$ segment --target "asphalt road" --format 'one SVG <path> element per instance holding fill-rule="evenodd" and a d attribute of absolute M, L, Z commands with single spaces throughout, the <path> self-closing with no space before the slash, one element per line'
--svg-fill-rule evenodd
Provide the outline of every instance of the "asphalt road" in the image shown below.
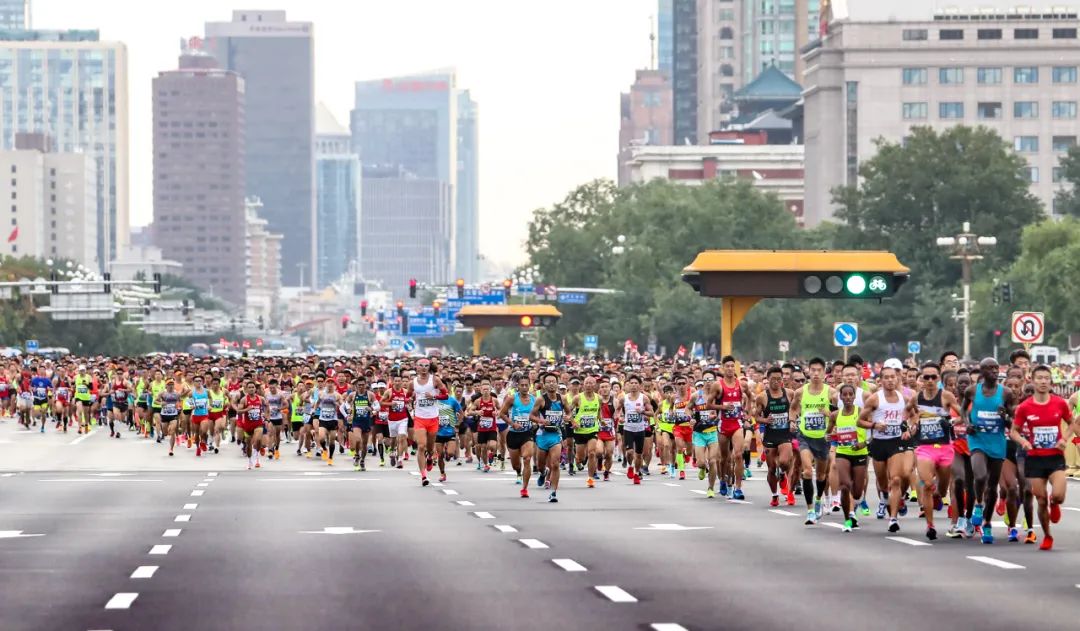
<path fill-rule="evenodd" d="M 745 629 L 968 628 L 1003 629 L 1038 625 L 1045 629 L 1075 629 L 1080 613 L 1080 485 L 1070 482 L 1070 499 L 1050 554 L 1022 544 L 995 543 L 941 539 L 928 546 L 914 509 L 895 540 L 872 515 L 855 534 L 841 533 L 836 517 L 806 528 L 801 506 L 771 510 L 761 473 L 746 483 L 749 504 L 704 498 L 702 483 L 653 476 L 637 487 L 622 476 L 587 490 L 583 476 L 565 477 L 559 504 L 548 504 L 544 491 L 533 486 L 533 499 L 520 499 L 513 475 L 452 466 L 447 484 L 422 488 L 412 470 L 371 469 L 362 474 L 290 455 L 257 471 L 239 471 L 245 460 L 232 450 L 199 462 L 185 450 L 160 463 L 164 450 L 103 434 L 71 446 L 38 435 L 0 446 L 0 629 L 153 629 L 157 630 L 358 628 L 445 629 Z M 8 467 L 7 453 L 14 444 L 24 460 L 70 463 L 47 471 Z"/>

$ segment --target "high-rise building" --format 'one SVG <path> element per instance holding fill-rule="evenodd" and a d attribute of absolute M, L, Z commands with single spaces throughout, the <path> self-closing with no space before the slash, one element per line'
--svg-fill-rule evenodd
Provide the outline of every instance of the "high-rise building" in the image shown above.
<path fill-rule="evenodd" d="M 320 103 L 317 109 L 316 129 L 317 217 L 317 276 L 320 289 L 339 279 L 347 270 L 359 264 L 361 172 L 359 157 L 352 151 L 350 131 L 341 125 L 324 104 Z"/>
<path fill-rule="evenodd" d="M 673 34 L 673 65 L 671 73 L 673 96 L 673 124 L 675 144 L 697 144 L 698 133 L 698 12 L 695 0 L 673 0 L 672 30 Z"/>
<path fill-rule="evenodd" d="M 407 291 L 408 280 L 414 278 L 422 283 L 445 284 L 450 282 L 452 243 L 449 237 L 452 227 L 453 196 L 450 186 L 440 179 L 416 177 L 399 167 L 370 167 L 364 164 L 362 180 L 361 250 L 361 271 L 365 279 L 382 281 L 384 287 L 400 297 Z"/>
<path fill-rule="evenodd" d="M 672 90 L 666 74 L 660 70 L 637 70 L 636 79 L 628 93 L 623 93 L 620 100 L 621 114 L 618 161 L 618 184 L 623 187 L 631 182 L 629 161 L 633 147 L 651 145 L 673 145 Z"/>
<path fill-rule="evenodd" d="M 244 238 L 245 222 L 245 112 L 244 81 L 237 73 L 219 68 L 216 58 L 196 48 L 187 48 L 180 57 L 178 69 L 161 72 L 153 81 L 153 205 L 155 243 L 166 258 L 182 262 L 184 276 L 199 287 L 234 305 L 244 305 L 246 294 Z"/>
<path fill-rule="evenodd" d="M 829 3 L 826 13 L 827 34 L 805 55 L 804 112 L 806 147 L 806 225 L 814 226 L 833 215 L 832 189 L 859 183 L 858 166 L 875 155 L 877 138 L 900 143 L 914 125 L 927 125 L 940 129 L 959 124 L 986 126 L 993 129 L 1025 159 L 1032 192 L 1052 211 L 1056 191 L 1062 186 L 1059 160 L 1080 138 L 1080 120 L 1077 87 L 1080 82 L 1080 47 L 1078 43 L 1078 5 L 1044 11 L 1018 11 L 1013 0 L 982 0 L 966 9 L 941 10 L 934 0 L 908 0 L 902 4 L 870 2 Z"/>
<path fill-rule="evenodd" d="M 259 216 L 259 210 L 262 206 L 259 198 L 248 198 L 246 202 L 245 239 L 246 262 L 245 267 L 246 287 L 245 318 L 251 321 L 262 319 L 268 324 L 280 310 L 281 270 L 281 243 L 284 236 L 269 231 L 268 221 Z"/>
<path fill-rule="evenodd" d="M 316 270 L 314 131 L 315 127 L 313 26 L 310 22 L 289 22 L 284 11 L 233 11 L 232 22 L 213 22 L 205 24 L 208 48 L 225 69 L 236 72 L 244 79 L 246 99 L 246 193 L 259 197 L 264 205 L 261 214 L 268 222 L 270 231 L 284 235 L 282 246 L 282 270 L 285 283 L 291 286 L 315 281 Z"/>
<path fill-rule="evenodd" d="M 373 166 L 375 172 L 399 170 L 432 186 L 432 182 L 444 184 L 450 196 L 449 209 L 452 220 L 438 225 L 442 231 L 433 241 L 450 244 L 449 254 L 445 259 L 440 255 L 430 257 L 429 262 L 436 264 L 446 263 L 446 269 L 416 271 L 413 277 L 449 278 L 457 269 L 455 262 L 458 224 L 457 203 L 458 174 L 462 171 L 458 156 L 459 138 L 459 93 L 455 86 L 454 70 L 441 70 L 414 75 L 357 82 L 355 88 L 355 106 L 351 115 L 352 146 L 366 169 Z M 369 188 L 365 175 L 362 200 L 362 252 L 370 242 L 366 230 L 369 225 L 367 192 Z M 385 199 L 392 194 L 385 191 L 397 185 L 381 181 L 370 186 Z M 369 267 L 361 267 L 366 280 L 389 280 L 379 276 Z M 413 196 L 419 184 L 403 185 L 401 195 Z M 433 187 L 427 199 L 438 199 L 440 187 Z M 365 250 L 362 255 L 362 263 L 373 260 Z M 391 247 L 401 247 L 401 242 L 393 242 Z M 408 269 L 399 272 L 407 275 Z M 474 215 L 474 209 L 466 215 Z"/>
<path fill-rule="evenodd" d="M 56 153 L 85 153 L 95 161 L 96 260 L 102 268 L 127 244 L 129 229 L 128 186 L 128 124 L 127 53 L 124 43 L 101 41 L 97 31 L 0 30 L 0 150 L 14 150 L 16 135 L 24 132 L 44 134 L 51 137 Z"/>
<path fill-rule="evenodd" d="M 461 90 L 458 95 L 457 153 L 458 171 L 457 175 L 454 241 L 455 251 L 456 278 L 479 280 L 479 164 L 478 105 L 472 99 L 468 90 Z"/>
<path fill-rule="evenodd" d="M 673 21 L 674 17 L 674 0 L 658 0 L 657 23 L 657 41 L 658 69 L 665 73 L 670 80 L 672 76 L 674 61 L 674 43 L 673 39 L 674 31 Z"/>
<path fill-rule="evenodd" d="M 0 30 L 6 31 L 11 30 L 17 31 L 28 29 L 29 0 L 0 0 Z"/>

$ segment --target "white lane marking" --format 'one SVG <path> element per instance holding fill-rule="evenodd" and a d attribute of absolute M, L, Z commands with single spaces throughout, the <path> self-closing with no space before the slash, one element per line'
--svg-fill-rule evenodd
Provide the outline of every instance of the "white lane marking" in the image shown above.
<path fill-rule="evenodd" d="M 209 485 L 209 483 L 201 482 L 203 483 L 198 483 L 196 486 L 200 488 L 207 488 Z"/>
<path fill-rule="evenodd" d="M 200 497 L 204 495 L 205 491 L 201 489 L 196 489 L 198 490 L 193 490 L 190 495 L 192 497 Z"/>
<path fill-rule="evenodd" d="M 447 495 L 459 495 L 459 493 L 457 490 L 449 489 L 443 489 L 443 493 Z"/>
<path fill-rule="evenodd" d="M 889 540 L 913 546 L 931 546 L 932 544 L 928 542 L 925 542 L 900 536 L 886 536 L 885 538 Z"/>
<path fill-rule="evenodd" d="M 484 519 L 494 519 L 494 515 L 489 512 L 475 512 L 473 513 L 477 518 Z"/>
<path fill-rule="evenodd" d="M 789 511 L 780 509 L 770 509 L 769 512 L 785 516 L 798 516 L 798 514 L 794 512 Z"/>
<path fill-rule="evenodd" d="M 475 503 L 472 502 L 467 500 L 459 500 L 455 503 L 461 506 L 475 506 Z"/>
<path fill-rule="evenodd" d="M 743 504 L 752 504 L 752 502 L 748 500 L 732 499 L 728 499 L 727 501 L 728 503 Z"/>
<path fill-rule="evenodd" d="M 302 534 L 319 534 L 336 535 L 359 534 L 364 534 L 368 533 L 381 532 L 380 530 L 360 530 L 354 529 L 352 526 L 344 527 L 329 526 L 331 527 L 324 527 L 324 529 L 320 531 L 298 531 Z"/>
<path fill-rule="evenodd" d="M 663 482 L 664 486 L 673 487 L 681 487 L 681 485 L 676 483 L 664 483 Z"/>
<path fill-rule="evenodd" d="M 88 474 L 97 477 L 117 477 L 135 475 L 134 473 L 104 472 L 106 473 Z"/>
<path fill-rule="evenodd" d="M 71 445 L 76 445 L 82 442 L 97 432 L 96 428 L 95 430 L 92 430 L 88 433 L 77 438 L 66 444 Z"/>
<path fill-rule="evenodd" d="M 438 482 L 434 482 L 430 484 L 434 487 L 443 487 L 444 485 L 444 483 Z"/>
<path fill-rule="evenodd" d="M 204 483 L 211 483 L 215 481 L 215 479 L 213 478 L 206 478 L 201 481 Z"/>
<path fill-rule="evenodd" d="M 78 482 L 121 483 L 136 483 L 161 482 L 164 480 L 158 479 L 138 479 L 116 478 L 55 478 L 51 479 L 42 479 L 37 481 L 42 482 L 52 482 L 67 483 Z"/>
<path fill-rule="evenodd" d="M 0 474 L 0 477 L 12 477 L 16 475 L 15 473 L 2 473 L 4 474 Z"/>
<path fill-rule="evenodd" d="M 0 539 L 15 538 L 33 537 L 37 537 L 44 536 L 44 534 L 23 534 L 23 531 L 16 531 L 0 530 Z"/>
<path fill-rule="evenodd" d="M 216 477 L 218 476 L 218 472 L 210 472 L 206 474 L 209 477 Z"/>
<path fill-rule="evenodd" d="M 690 492 L 702 495 L 706 495 L 708 491 L 703 490 L 693 489 Z"/>
<path fill-rule="evenodd" d="M 648 527 L 635 527 L 636 530 L 676 531 L 684 531 L 706 529 L 712 529 L 713 527 L 709 526 L 697 527 L 687 526 L 683 526 L 679 524 L 671 523 L 660 523 L 656 524 L 649 524 Z"/>
<path fill-rule="evenodd" d="M 175 517 L 174 522 L 189 522 L 191 518 L 191 514 L 180 514 Z"/>
<path fill-rule="evenodd" d="M 420 476 L 420 473 L 417 471 L 411 471 L 410 474 L 414 476 Z"/>
<path fill-rule="evenodd" d="M 560 558 L 558 559 L 552 559 L 552 562 L 561 568 L 568 572 L 584 572 L 588 569 L 571 559 Z"/>
<path fill-rule="evenodd" d="M 1003 569 L 1025 569 L 1025 566 L 1020 565 L 984 556 L 967 556 L 968 559 Z"/>
<path fill-rule="evenodd" d="M 610 585 L 603 585 L 594 587 L 598 592 L 608 598 L 610 601 L 618 603 L 632 603 L 637 602 L 636 598 L 618 586 Z"/>
<path fill-rule="evenodd" d="M 1080 512 L 1080 508 L 1072 507 L 1068 507 L 1062 506 L 1061 509 L 1064 510 L 1071 511 Z"/>
<path fill-rule="evenodd" d="M 138 597 L 138 593 L 117 593 L 105 604 L 105 609 L 128 609 L 136 599 Z"/>
<path fill-rule="evenodd" d="M 495 529 L 502 533 L 514 533 L 519 531 L 515 527 L 508 525 L 494 525 Z"/>
<path fill-rule="evenodd" d="M 140 566 L 131 574 L 130 579 L 147 579 L 152 578 L 155 573 L 159 568 L 159 566 Z"/>
<path fill-rule="evenodd" d="M 654 623 L 649 626 L 654 631 L 689 631 L 684 627 L 676 623 Z"/>
<path fill-rule="evenodd" d="M 337 478 L 301 477 L 294 478 L 256 478 L 260 482 L 315 482 L 319 483 L 340 482 L 352 482 L 375 481 L 381 480 L 378 478 L 365 478 L 359 477 Z M 209 486 L 201 484 L 198 486 Z"/>
<path fill-rule="evenodd" d="M 183 510 L 196 510 L 198 505 L 197 503 L 188 503 L 183 506 Z"/>
<path fill-rule="evenodd" d="M 841 524 L 830 522 L 819 522 L 819 525 L 830 527 L 838 529 L 843 529 L 843 525 Z"/>
<path fill-rule="evenodd" d="M 153 546 L 149 552 L 150 555 L 167 555 L 170 551 L 172 546 L 165 544 L 158 544 Z"/>
<path fill-rule="evenodd" d="M 550 547 L 538 539 L 526 538 L 524 539 L 519 539 L 519 542 L 526 546 L 527 548 L 532 549 L 546 549 Z"/>
<path fill-rule="evenodd" d="M 173 538 L 179 536 L 183 529 L 168 529 L 163 532 L 162 537 Z"/>

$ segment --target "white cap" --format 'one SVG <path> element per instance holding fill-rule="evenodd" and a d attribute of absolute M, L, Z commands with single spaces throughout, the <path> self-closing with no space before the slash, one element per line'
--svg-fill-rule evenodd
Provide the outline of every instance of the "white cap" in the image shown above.
<path fill-rule="evenodd" d="M 896 358 L 890 358 L 883 363 L 883 368 L 890 368 L 898 370 L 902 370 L 903 366 L 902 362 Z"/>
<path fill-rule="evenodd" d="M 81 371 L 87 370 L 87 366 L 84 364 L 80 364 L 77 368 Z"/>

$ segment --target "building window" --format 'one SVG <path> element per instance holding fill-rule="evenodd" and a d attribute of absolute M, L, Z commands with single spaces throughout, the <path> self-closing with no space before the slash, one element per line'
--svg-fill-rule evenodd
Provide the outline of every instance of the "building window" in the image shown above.
<path fill-rule="evenodd" d="M 941 29 L 939 32 L 939 40 L 964 40 L 964 31 L 961 29 Z"/>
<path fill-rule="evenodd" d="M 11 173 L 15 174 L 16 172 L 17 174 L 17 169 L 16 165 L 12 165 L 11 168 Z"/>
<path fill-rule="evenodd" d="M 1039 140 L 1038 136 L 1014 136 L 1014 150 L 1023 153 L 1037 153 L 1039 149 Z"/>
<path fill-rule="evenodd" d="M 1034 119 L 1038 118 L 1038 101 L 1018 101 L 1014 103 L 1014 118 L 1019 119 Z"/>
<path fill-rule="evenodd" d="M 939 69 L 939 84 L 946 85 L 963 84 L 963 68 L 959 67 L 944 67 Z"/>
<path fill-rule="evenodd" d="M 928 40 L 928 29 L 904 29 L 902 33 L 902 39 L 905 41 L 924 41 Z"/>
<path fill-rule="evenodd" d="M 847 184 L 853 184 L 857 182 L 858 174 L 858 82 L 848 81 L 846 85 L 846 160 Z"/>
<path fill-rule="evenodd" d="M 919 85 L 927 83 L 927 77 L 928 73 L 926 68 L 902 68 L 902 80 L 905 85 Z"/>
<path fill-rule="evenodd" d="M 1055 39 L 1077 39 L 1077 28 L 1054 28 L 1052 31 L 1052 37 Z"/>
<path fill-rule="evenodd" d="M 962 119 L 964 116 L 964 102 L 941 102 L 939 105 L 939 118 L 944 119 Z"/>
<path fill-rule="evenodd" d="M 1002 39 L 1002 29 L 978 29 L 977 36 L 978 40 L 998 40 Z M 943 36 L 942 39 L 946 39 Z"/>
<path fill-rule="evenodd" d="M 1052 75 L 1053 83 L 1058 84 L 1071 84 L 1077 82 L 1077 66 L 1055 66 L 1052 70 Z"/>
<path fill-rule="evenodd" d="M 1054 101 L 1052 104 L 1052 118 L 1057 119 L 1075 119 L 1077 114 L 1077 101 Z"/>
<path fill-rule="evenodd" d="M 1064 135 L 1060 136 L 1052 136 L 1052 149 L 1056 152 L 1066 152 L 1076 145 L 1076 136 L 1071 136 Z"/>
<path fill-rule="evenodd" d="M 1039 31 L 1037 28 L 1016 28 L 1014 31 L 1014 39 L 1019 40 L 1029 40 L 1038 39 Z"/>
<path fill-rule="evenodd" d="M 902 104 L 902 116 L 904 120 L 922 120 L 927 118 L 928 107 L 926 102 L 911 102 Z"/>
<path fill-rule="evenodd" d="M 977 69 L 977 80 L 978 84 L 983 85 L 1000 84 L 1002 81 L 1002 68 L 998 67 L 981 67 Z"/>
<path fill-rule="evenodd" d="M 1038 183 L 1039 179 L 1039 171 L 1038 167 L 1026 167 L 1027 175 L 1029 182 L 1034 183 Z"/>
<path fill-rule="evenodd" d="M 1061 167 L 1053 167 L 1052 172 L 1052 183 L 1061 183 L 1064 179 L 1064 169 Z"/>
<path fill-rule="evenodd" d="M 977 113 L 979 119 L 988 120 L 1000 119 L 1002 116 L 1002 104 L 999 102 L 981 102 L 977 104 Z"/>
<path fill-rule="evenodd" d="M 1014 83 L 1019 84 L 1033 84 L 1038 83 L 1038 68 L 1034 66 L 1026 66 L 1024 67 L 1018 67 L 1014 68 Z"/>

